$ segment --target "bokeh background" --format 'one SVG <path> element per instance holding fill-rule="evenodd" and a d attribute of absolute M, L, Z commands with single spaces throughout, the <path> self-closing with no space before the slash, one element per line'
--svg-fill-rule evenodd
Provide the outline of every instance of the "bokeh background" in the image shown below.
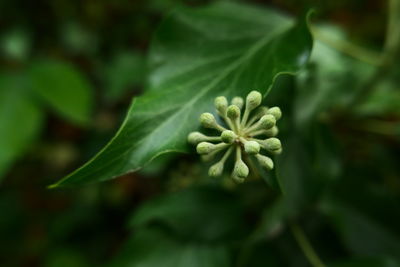
<path fill-rule="evenodd" d="M 173 156 L 154 162 L 143 170 L 108 182 L 78 187 L 49 190 L 46 187 L 80 166 L 104 146 L 117 130 L 126 113 L 132 97 L 143 92 L 146 82 L 146 56 L 153 33 L 161 19 L 171 10 L 179 5 L 200 6 L 212 1 L 137 0 L 99 1 L 90 0 L 78 1 L 63 0 L 47 1 L 2 0 L 0 4 L 0 250 L 0 266 L 96 266 L 111 261 L 116 256 L 131 233 L 126 224 L 137 207 L 161 193 L 178 191 L 204 179 L 194 156 Z M 353 43 L 376 51 L 380 50 L 385 36 L 386 18 L 386 1 L 362 0 L 313 1 L 309 0 L 272 0 L 268 1 L 250 1 L 259 5 L 272 6 L 296 17 L 311 6 L 318 10 L 315 21 L 334 23 L 344 28 Z M 380 194 L 391 194 L 390 206 L 385 204 L 376 217 L 383 216 L 392 227 L 398 219 L 400 184 L 398 168 L 400 151 L 399 138 L 385 135 L 365 134 L 343 125 L 330 130 L 338 137 L 341 146 L 353 151 L 345 156 L 359 160 L 357 168 L 377 165 L 371 179 L 378 179 L 391 188 L 391 192 L 376 187 Z M 326 243 L 341 255 L 348 255 L 331 230 L 327 229 L 315 236 L 318 244 Z M 375 157 L 366 157 L 371 149 L 367 144 L 375 143 L 378 138 L 380 145 L 373 148 Z M 391 251 L 395 251 L 400 245 L 389 244 Z M 61 88 L 61 94 L 54 94 L 54 87 Z M 356 194 L 365 192 L 352 185 Z M 365 240 L 374 241 L 374 236 L 363 236 Z M 334 259 L 336 254 L 324 253 Z M 394 121 L 400 117 L 385 118 Z M 385 163 L 378 162 L 376 158 L 382 159 Z M 391 153 L 382 152 L 389 148 Z M 360 178 L 353 183 L 363 182 Z"/>

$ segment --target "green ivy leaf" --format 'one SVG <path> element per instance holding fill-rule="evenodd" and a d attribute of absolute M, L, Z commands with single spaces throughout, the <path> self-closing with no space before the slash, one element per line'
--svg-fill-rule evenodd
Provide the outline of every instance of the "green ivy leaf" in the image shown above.
<path fill-rule="evenodd" d="M 350 251 L 359 256 L 374 256 L 378 257 L 385 256 L 399 259 L 400 244 L 400 240 L 398 236 L 383 225 L 368 216 L 348 205 L 337 200 L 327 199 L 321 205 L 321 211 L 331 218 L 331 222 L 346 246 Z M 365 242 L 365 238 L 368 238 L 369 242 Z"/>
<path fill-rule="evenodd" d="M 379 258 L 359 258 L 344 260 L 332 263 L 333 264 L 328 264 L 329 267 L 398 267 L 400 263 L 399 263 L 394 260 L 390 258 L 382 258 L 377 257 Z"/>
<path fill-rule="evenodd" d="M 374 70 L 374 67 L 342 53 L 327 43 L 315 40 L 307 71 L 303 71 L 296 77 L 298 86 L 297 97 L 295 103 L 295 114 L 296 123 L 300 128 L 307 129 L 305 125 L 310 123 L 323 112 L 328 112 L 346 105 L 356 92 L 365 79 L 365 77 L 369 77 Z M 320 31 L 324 33 L 325 38 L 341 42 L 347 39 L 343 31 L 335 25 L 325 25 L 318 27 Z"/>
<path fill-rule="evenodd" d="M 23 76 L 8 75 L 0 77 L 0 179 L 10 166 L 13 160 L 20 156 L 28 147 L 38 134 L 41 128 L 42 124 L 43 115 L 41 111 L 31 100 L 30 94 L 25 88 L 25 80 Z"/>
<path fill-rule="evenodd" d="M 152 267 L 156 266 L 171 267 L 227 267 L 232 265 L 228 248 L 222 244 L 213 244 L 189 242 L 183 242 L 166 233 L 162 230 L 158 228 L 153 227 L 151 228 L 143 229 L 135 234 L 124 246 L 122 250 L 108 266 L 116 266 L 120 267 L 131 266 Z"/>
<path fill-rule="evenodd" d="M 249 91 L 256 89 L 267 95 L 275 78 L 281 73 L 294 73 L 304 65 L 308 58 L 312 44 L 312 39 L 304 18 L 297 23 L 275 11 L 251 7 L 234 3 L 218 3 L 199 9 L 179 9 L 166 19 L 156 34 L 150 55 L 150 65 L 149 92 L 135 99 L 123 124 L 117 134 L 111 141 L 97 156 L 84 166 L 53 186 L 103 181 L 140 168 L 161 154 L 172 152 L 188 152 L 188 147 L 186 142 L 187 134 L 199 127 L 198 118 L 201 113 L 213 110 L 213 99 L 220 94 L 229 97 L 237 95 L 245 96 Z"/>
<path fill-rule="evenodd" d="M 146 226 L 147 224 L 156 222 L 167 227 L 173 232 L 175 236 L 179 236 L 185 239 L 196 240 L 204 242 L 212 242 L 224 240 L 236 240 L 240 238 L 244 232 L 242 227 L 243 225 L 243 215 L 240 204 L 237 197 L 221 189 L 209 187 L 199 187 L 159 197 L 152 200 L 142 206 L 137 210 L 131 220 L 130 225 L 136 228 Z"/>
<path fill-rule="evenodd" d="M 68 119 L 79 124 L 85 124 L 89 122 L 91 109 L 92 109 L 92 89 L 89 82 L 81 74 L 78 70 L 68 63 L 49 60 L 44 61 L 39 61 L 32 64 L 29 71 L 32 89 L 35 92 L 58 113 Z"/>
<path fill-rule="evenodd" d="M 395 115 L 400 116 L 400 93 L 397 86 L 397 82 L 386 80 L 380 83 L 377 87 L 365 100 L 365 101 L 358 106 L 355 111 L 358 115 L 365 116 L 374 116 Z"/>

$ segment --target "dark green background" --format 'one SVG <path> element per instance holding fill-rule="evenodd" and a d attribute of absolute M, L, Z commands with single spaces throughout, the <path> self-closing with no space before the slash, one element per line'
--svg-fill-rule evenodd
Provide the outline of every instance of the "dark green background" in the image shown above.
<path fill-rule="evenodd" d="M 237 186 L 225 181 L 223 186 L 207 177 L 205 168 L 195 154 L 164 156 L 140 171 L 103 183 L 50 190 L 46 188 L 86 162 L 107 143 L 122 122 L 133 96 L 142 94 L 147 84 L 146 56 L 154 33 L 163 17 L 177 6 L 202 6 L 212 1 L 66 1 L 6 1 L 0 1 L 0 118 L 8 118 L 0 127 L 1 138 L 0 157 L 13 154 L 8 162 L 0 166 L 0 266 L 135 266 L 139 262 L 154 266 L 214 266 L 310 266 L 288 227 L 294 223 L 301 225 L 323 262 L 329 266 L 400 266 L 400 165 L 400 105 L 398 65 L 392 66 L 387 75 L 376 87 L 376 92 L 354 109 L 343 108 L 350 90 L 367 81 L 372 67 L 339 53 L 322 47 L 299 76 L 279 78 L 266 102 L 272 105 L 279 104 L 285 112 L 281 128 L 285 152 L 278 160 L 282 178 L 288 189 L 284 197 L 260 180 Z M 386 16 L 386 1 L 274 1 L 250 1 L 260 6 L 273 7 L 297 18 L 310 8 L 317 9 L 313 21 L 334 24 L 345 32 L 352 43 L 373 51 L 380 51 L 385 38 Z M 22 111 L 14 117 L 8 112 L 20 106 Z M 21 136 L 22 143 L 13 146 L 13 140 Z M 327 27 L 326 31 L 335 34 L 338 30 Z"/>

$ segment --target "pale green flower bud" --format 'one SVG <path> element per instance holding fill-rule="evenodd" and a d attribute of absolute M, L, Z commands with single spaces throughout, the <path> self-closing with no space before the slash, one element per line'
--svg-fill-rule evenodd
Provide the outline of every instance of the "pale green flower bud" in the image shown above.
<path fill-rule="evenodd" d="M 274 137 L 270 138 L 269 138 L 264 141 L 264 147 L 269 151 L 276 151 L 282 148 L 280 140 Z"/>
<path fill-rule="evenodd" d="M 248 141 L 244 143 L 244 148 L 246 153 L 252 155 L 258 154 L 260 150 L 260 144 L 255 141 Z"/>
<path fill-rule="evenodd" d="M 254 114 L 250 119 L 247 124 L 249 126 L 253 124 L 263 116 L 267 114 L 268 108 L 265 106 L 260 106 L 255 110 Z"/>
<path fill-rule="evenodd" d="M 241 114 L 239 107 L 235 105 L 230 105 L 227 110 L 227 114 L 228 118 L 231 118 L 229 119 L 235 120 L 240 117 L 240 112 Z"/>
<path fill-rule="evenodd" d="M 188 142 L 195 145 L 201 142 L 206 140 L 207 138 L 207 136 L 199 132 L 191 132 L 188 136 Z"/>
<path fill-rule="evenodd" d="M 237 182 L 238 183 L 243 183 L 245 180 L 245 178 L 241 178 L 236 176 L 232 176 L 233 180 Z"/>
<path fill-rule="evenodd" d="M 266 130 L 265 134 L 270 137 L 273 137 L 278 135 L 279 131 L 279 130 L 277 126 L 275 126 L 270 129 Z"/>
<path fill-rule="evenodd" d="M 268 107 L 264 106 L 261 106 L 260 108 L 259 106 L 255 112 L 255 117 L 261 118 L 263 116 L 269 113 L 267 113 L 268 111 Z"/>
<path fill-rule="evenodd" d="M 214 151 L 215 147 L 215 145 L 211 143 L 207 142 L 202 142 L 197 145 L 196 150 L 198 154 L 208 154 Z"/>
<path fill-rule="evenodd" d="M 274 164 L 271 158 L 268 157 L 263 155 L 257 154 L 256 157 L 258 161 L 261 166 L 268 170 L 272 170 L 274 166 Z"/>
<path fill-rule="evenodd" d="M 270 114 L 274 116 L 276 120 L 278 120 L 282 117 L 282 113 L 280 108 L 278 107 L 271 107 L 273 108 L 269 108 L 267 112 L 267 114 Z"/>
<path fill-rule="evenodd" d="M 260 92 L 256 91 L 252 91 L 247 95 L 246 100 L 246 107 L 248 110 L 252 110 L 259 106 L 261 104 L 262 100 L 262 96 Z"/>
<path fill-rule="evenodd" d="M 222 116 L 225 116 L 227 107 L 228 107 L 228 102 L 225 96 L 220 96 L 216 98 L 215 99 L 214 103 L 215 107 Z"/>
<path fill-rule="evenodd" d="M 200 123 L 201 123 L 203 127 L 208 128 L 214 128 L 218 127 L 218 125 L 215 118 L 213 114 L 206 112 L 208 113 L 202 113 L 200 117 Z"/>
<path fill-rule="evenodd" d="M 226 131 L 223 131 L 221 135 L 221 139 L 224 143 L 231 144 L 234 142 L 237 137 L 237 136 L 233 131 L 229 130 L 224 130 Z"/>
<path fill-rule="evenodd" d="M 231 102 L 231 104 L 236 106 L 240 109 L 242 109 L 244 104 L 244 101 L 242 97 L 234 97 Z"/>
<path fill-rule="evenodd" d="M 276 124 L 276 120 L 274 116 L 269 114 L 262 116 L 259 122 L 259 125 L 261 125 L 257 128 L 262 129 L 271 129 Z"/>
<path fill-rule="evenodd" d="M 282 153 L 282 148 L 272 151 L 269 151 L 274 155 L 278 155 Z"/>
<path fill-rule="evenodd" d="M 236 162 L 233 170 L 232 177 L 236 177 L 241 178 L 243 179 L 247 177 L 249 173 L 249 169 L 245 163 L 241 160 L 237 160 Z"/>
<path fill-rule="evenodd" d="M 208 162 L 214 159 L 216 155 L 216 153 L 212 153 L 208 154 L 204 154 L 202 155 L 201 156 L 202 161 L 207 162 Z"/>
<path fill-rule="evenodd" d="M 208 136 L 200 132 L 191 132 L 187 138 L 189 143 L 196 145 L 197 153 L 201 155 L 202 160 L 207 161 L 212 160 L 222 152 L 225 151 L 223 155 L 218 162 L 212 165 L 208 170 L 208 175 L 214 177 L 222 175 L 224 169 L 224 165 L 234 150 L 236 154 L 236 161 L 232 173 L 232 178 L 237 182 L 244 182 L 249 173 L 249 168 L 243 160 L 242 155 L 254 155 L 261 166 L 268 170 L 274 169 L 274 164 L 271 158 L 260 154 L 260 148 L 266 150 L 273 155 L 283 152 L 280 140 L 272 136 L 278 135 L 278 129 L 275 122 L 282 117 L 282 112 L 278 107 L 268 108 L 264 106 L 260 106 L 263 97 L 261 93 L 256 91 L 251 91 L 247 96 L 245 100 L 246 106 L 244 110 L 244 100 L 240 97 L 234 97 L 229 105 L 226 97 L 220 95 L 214 99 L 214 104 L 219 116 L 218 118 L 211 113 L 207 112 L 200 115 L 200 124 L 204 127 L 218 130 L 221 134 L 217 136 Z M 222 126 L 218 121 L 221 117 L 227 125 Z M 270 137 L 264 140 L 257 139 L 258 136 Z"/>
<path fill-rule="evenodd" d="M 215 177 L 220 176 L 221 176 L 224 168 L 224 163 L 222 162 L 217 162 L 217 163 L 213 165 L 210 167 L 208 172 L 209 176 Z"/>

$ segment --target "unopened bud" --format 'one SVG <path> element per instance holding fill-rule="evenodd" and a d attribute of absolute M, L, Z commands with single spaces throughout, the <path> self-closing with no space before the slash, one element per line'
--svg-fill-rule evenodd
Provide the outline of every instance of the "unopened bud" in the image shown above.
<path fill-rule="evenodd" d="M 262 116 L 259 122 L 259 128 L 262 129 L 267 129 L 267 130 L 272 128 L 276 124 L 276 120 L 274 116 L 269 114 Z"/>
<path fill-rule="evenodd" d="M 217 123 L 215 118 L 213 114 L 206 112 L 208 113 L 202 113 L 200 117 L 200 123 L 201 123 L 203 127 L 208 128 L 213 128 L 217 127 Z"/>
<path fill-rule="evenodd" d="M 271 154 L 276 155 L 278 155 L 282 153 L 282 148 L 275 150 L 271 151 L 270 150 Z"/>
<path fill-rule="evenodd" d="M 241 178 L 236 176 L 232 176 L 233 180 L 238 183 L 243 183 L 245 180 L 245 178 Z"/>
<path fill-rule="evenodd" d="M 270 129 L 266 130 L 265 134 L 269 137 L 274 137 L 278 135 L 279 131 L 278 127 L 276 126 L 275 126 Z"/>
<path fill-rule="evenodd" d="M 268 157 L 263 155 L 257 154 L 256 157 L 258 161 L 261 166 L 268 170 L 272 170 L 274 166 L 274 164 L 271 158 Z"/>
<path fill-rule="evenodd" d="M 209 154 L 202 154 L 201 157 L 202 161 L 207 162 L 208 162 L 214 159 L 216 155 L 215 153 L 211 153 Z"/>
<path fill-rule="evenodd" d="M 215 147 L 215 145 L 211 143 L 207 142 L 202 142 L 197 145 L 196 150 L 198 154 L 208 154 L 214 151 Z"/>
<path fill-rule="evenodd" d="M 266 112 L 268 112 L 268 108 L 265 106 L 260 106 L 262 107 L 258 107 L 255 112 L 255 113 L 254 117 L 255 116 L 259 118 L 260 118 L 265 115 L 269 113 Z"/>
<path fill-rule="evenodd" d="M 260 150 L 260 144 L 255 141 L 248 141 L 244 143 L 244 149 L 247 154 L 254 155 L 258 154 Z"/>
<path fill-rule="evenodd" d="M 267 114 L 270 114 L 274 116 L 276 120 L 278 120 L 282 117 L 282 113 L 280 108 L 278 107 L 271 107 L 273 108 L 269 108 L 267 112 Z"/>
<path fill-rule="evenodd" d="M 226 131 L 223 131 L 221 135 L 221 139 L 224 143 L 231 144 L 234 142 L 237 137 L 237 136 L 233 131 L 229 130 L 224 130 Z"/>
<path fill-rule="evenodd" d="M 207 136 L 199 132 L 191 132 L 188 136 L 188 142 L 195 145 L 201 142 L 206 140 L 207 138 Z"/>
<path fill-rule="evenodd" d="M 265 140 L 264 143 L 265 149 L 267 149 L 269 151 L 277 151 L 282 148 L 280 140 L 277 138 L 273 137 Z"/>
<path fill-rule="evenodd" d="M 232 175 L 234 177 L 242 178 L 243 179 L 247 177 L 249 173 L 249 169 L 245 163 L 241 160 L 237 160 L 234 167 Z"/>
<path fill-rule="evenodd" d="M 220 176 L 221 176 L 224 168 L 224 163 L 222 162 L 217 162 L 217 163 L 213 165 L 210 167 L 208 172 L 209 176 L 215 177 Z"/>
<path fill-rule="evenodd" d="M 246 108 L 251 111 L 260 105 L 262 100 L 262 96 L 260 92 L 256 91 L 252 91 L 247 95 L 246 100 Z"/>
<path fill-rule="evenodd" d="M 234 105 L 230 105 L 227 109 L 227 114 L 228 118 L 231 118 L 229 119 L 235 120 L 240 117 L 240 110 L 238 106 Z"/>
<path fill-rule="evenodd" d="M 227 107 L 228 107 L 228 102 L 226 98 L 227 97 L 222 96 L 218 96 L 220 97 L 215 98 L 214 104 L 216 109 L 217 109 L 220 114 L 220 115 L 225 116 Z"/>
<path fill-rule="evenodd" d="M 236 106 L 240 109 L 242 109 L 244 104 L 244 101 L 242 97 L 234 97 L 231 102 L 231 104 Z"/>

